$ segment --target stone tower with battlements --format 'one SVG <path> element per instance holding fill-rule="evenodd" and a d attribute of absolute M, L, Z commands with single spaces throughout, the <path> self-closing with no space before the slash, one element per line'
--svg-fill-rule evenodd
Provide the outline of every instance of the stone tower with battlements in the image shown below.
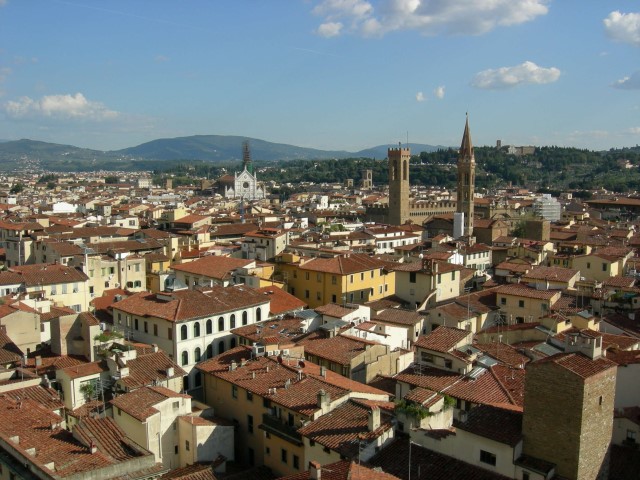
<path fill-rule="evenodd" d="M 475 160 L 473 147 L 471 139 L 468 118 L 467 114 L 465 127 L 458 159 L 457 168 L 458 175 L 457 184 L 457 213 L 464 213 L 464 225 L 463 234 L 468 237 L 472 236 L 473 232 L 474 198 L 475 166 Z"/>
<path fill-rule="evenodd" d="M 389 185 L 389 200 L 388 223 L 394 225 L 403 225 L 410 217 L 409 194 L 410 196 L 409 174 L 410 148 L 402 148 L 399 144 L 399 148 L 392 148 L 388 149 Z"/>

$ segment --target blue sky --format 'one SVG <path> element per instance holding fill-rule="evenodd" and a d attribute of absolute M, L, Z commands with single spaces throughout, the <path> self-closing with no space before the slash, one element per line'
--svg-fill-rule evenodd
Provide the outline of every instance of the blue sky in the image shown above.
<path fill-rule="evenodd" d="M 625 0 L 175 0 L 0 0 L 0 139 L 28 138 L 106 150 L 123 148 L 159 138 L 205 134 L 238 135 L 313 148 L 355 151 L 377 145 L 408 141 L 438 145 L 459 145 L 468 111 L 474 145 L 494 145 L 498 138 L 505 144 L 574 146 L 596 150 L 640 144 L 640 1 Z"/>

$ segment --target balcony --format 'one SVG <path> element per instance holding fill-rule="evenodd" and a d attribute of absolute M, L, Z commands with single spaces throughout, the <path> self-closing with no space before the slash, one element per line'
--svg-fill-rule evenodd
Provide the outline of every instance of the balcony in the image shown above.
<path fill-rule="evenodd" d="M 298 446 L 302 446 L 303 444 L 301 435 L 297 432 L 296 428 L 284 423 L 279 419 L 269 414 L 263 414 L 263 423 L 258 427 L 263 430 L 264 430 L 268 433 L 275 435 L 289 442 Z"/>

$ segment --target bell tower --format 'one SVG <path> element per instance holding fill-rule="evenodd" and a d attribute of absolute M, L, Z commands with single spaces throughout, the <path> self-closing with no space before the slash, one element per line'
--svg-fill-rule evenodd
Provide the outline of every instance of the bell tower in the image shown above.
<path fill-rule="evenodd" d="M 464 235 L 468 237 L 472 236 L 473 232 L 474 198 L 475 166 L 475 160 L 473 147 L 470 134 L 468 116 L 467 114 L 465 127 L 459 154 L 457 165 L 457 171 L 458 175 L 457 182 L 457 213 L 464 213 L 464 227 L 463 231 Z"/>
<path fill-rule="evenodd" d="M 398 148 L 392 148 L 388 149 L 389 185 L 389 214 L 388 223 L 394 225 L 403 225 L 409 218 L 409 195 L 410 191 L 409 176 L 410 148 L 402 148 L 399 143 Z"/>

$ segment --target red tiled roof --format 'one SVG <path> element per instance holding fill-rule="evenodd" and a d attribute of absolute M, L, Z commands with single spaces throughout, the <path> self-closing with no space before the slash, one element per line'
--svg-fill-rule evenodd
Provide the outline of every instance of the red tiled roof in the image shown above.
<path fill-rule="evenodd" d="M 143 387 L 132 392 L 117 396 L 110 403 L 141 422 L 154 415 L 160 412 L 154 407 L 168 398 L 190 398 L 190 396 L 176 393 L 164 387 Z"/>
<path fill-rule="evenodd" d="M 297 310 L 300 310 L 308 306 L 305 302 L 292 295 L 280 288 L 272 286 L 266 286 L 268 287 L 257 288 L 257 292 L 261 293 L 268 297 L 270 301 L 270 314 L 273 316 L 279 315 Z"/>
<path fill-rule="evenodd" d="M 298 433 L 348 458 L 356 458 L 358 453 L 358 439 L 367 442 L 371 442 L 393 427 L 392 416 L 381 410 L 380 415 L 380 425 L 373 431 L 368 430 L 369 418 L 372 407 L 355 400 L 351 400 L 325 414 L 316 420 L 298 429 Z M 372 408 L 380 408 L 376 406 Z"/>
<path fill-rule="evenodd" d="M 308 270 L 335 274 L 340 275 L 345 275 L 363 272 L 383 268 L 387 268 L 394 264 L 370 257 L 364 254 L 355 253 L 353 254 L 347 254 L 331 258 L 316 258 L 305 263 L 298 267 L 302 270 Z"/>
<path fill-rule="evenodd" d="M 239 268 L 243 268 L 255 262 L 255 260 L 246 260 L 228 257 L 211 255 L 202 257 L 187 263 L 179 264 L 175 264 L 171 266 L 172 269 L 186 273 L 200 275 L 221 280 L 230 277 L 232 271 Z"/>
<path fill-rule="evenodd" d="M 176 322 L 199 318 L 264 304 L 270 301 L 268 296 L 262 295 L 254 289 L 241 285 L 230 287 L 214 286 L 203 289 L 177 291 L 170 294 L 156 294 L 145 292 L 135 294 L 113 305 L 113 309 L 134 315 L 146 317 L 154 317 Z"/>
<path fill-rule="evenodd" d="M 471 340 L 472 333 L 468 331 L 450 327 L 440 326 L 428 334 L 420 336 L 414 345 L 417 347 L 444 353 L 449 352 L 466 339 Z"/>
<path fill-rule="evenodd" d="M 493 407 L 481 405 L 470 410 L 467 414 L 467 418 L 464 422 L 460 421 L 454 421 L 455 428 L 501 443 L 514 447 L 522 440 L 522 413 L 518 412 L 508 411 Z"/>
<path fill-rule="evenodd" d="M 529 368 L 548 363 L 553 363 L 583 378 L 587 378 L 617 366 L 616 363 L 604 357 L 593 360 L 579 353 L 559 353 L 531 363 Z"/>
<path fill-rule="evenodd" d="M 397 476 L 392 475 L 363 464 L 359 464 L 354 461 L 342 460 L 338 462 L 324 465 L 320 468 L 322 480 L 354 480 L 358 479 L 365 480 L 399 480 Z M 277 480 L 307 480 L 311 479 L 310 472 L 308 471 L 281 477 Z"/>
<path fill-rule="evenodd" d="M 34 264 L 32 265 L 27 265 L 12 267 L 7 271 L 0 272 L 0 285 L 15 284 L 17 279 L 19 279 L 18 283 L 25 283 L 26 286 L 33 286 L 57 284 L 81 282 L 88 280 L 88 276 L 78 269 L 59 264 Z"/>

